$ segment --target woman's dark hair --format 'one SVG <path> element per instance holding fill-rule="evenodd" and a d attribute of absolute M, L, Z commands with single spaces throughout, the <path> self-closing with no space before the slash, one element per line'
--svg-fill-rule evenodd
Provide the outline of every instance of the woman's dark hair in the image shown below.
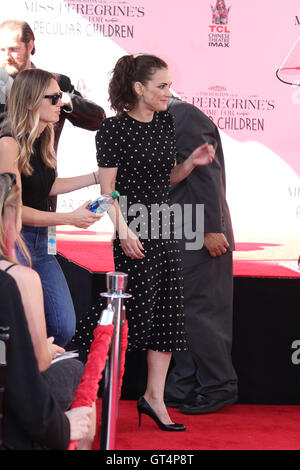
<path fill-rule="evenodd" d="M 138 98 L 134 90 L 133 86 L 135 82 L 140 82 L 145 86 L 157 69 L 168 68 L 167 64 L 161 59 L 153 55 L 145 54 L 139 54 L 137 55 L 125 55 L 118 60 L 112 73 L 112 77 L 109 84 L 109 99 L 111 104 L 111 108 L 115 111 L 118 116 L 122 115 L 125 111 L 129 111 L 133 109 L 137 103 Z"/>

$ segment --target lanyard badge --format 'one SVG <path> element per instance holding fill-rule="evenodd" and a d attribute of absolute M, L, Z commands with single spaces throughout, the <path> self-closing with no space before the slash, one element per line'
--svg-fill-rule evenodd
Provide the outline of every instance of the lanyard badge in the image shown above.
<path fill-rule="evenodd" d="M 48 229 L 48 254 L 56 255 L 57 251 L 56 250 L 56 226 L 49 226 Z"/>

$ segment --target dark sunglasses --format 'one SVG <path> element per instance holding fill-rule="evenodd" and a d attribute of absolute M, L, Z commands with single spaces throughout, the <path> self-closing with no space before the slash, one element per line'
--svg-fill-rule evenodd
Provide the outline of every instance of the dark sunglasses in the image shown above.
<path fill-rule="evenodd" d="M 51 95 L 44 95 L 44 98 L 48 98 L 52 100 L 52 105 L 56 105 L 60 99 L 62 99 L 63 94 L 62 93 L 61 91 L 60 93 L 56 93 Z"/>
<path fill-rule="evenodd" d="M 0 176 L 4 176 L 8 175 L 11 179 L 11 181 L 9 185 L 6 190 L 3 201 L 2 213 L 3 215 L 4 207 L 5 202 L 9 195 L 13 187 L 16 183 L 16 175 L 13 173 L 5 172 L 7 173 L 1 173 Z"/>

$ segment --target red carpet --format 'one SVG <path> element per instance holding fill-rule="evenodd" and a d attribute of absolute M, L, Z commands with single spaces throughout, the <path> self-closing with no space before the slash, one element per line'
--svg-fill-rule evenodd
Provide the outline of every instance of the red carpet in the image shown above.
<path fill-rule="evenodd" d="M 58 243 L 58 252 L 70 261 L 86 269 L 91 272 L 109 272 L 114 270 L 114 265 L 112 251 L 109 242 L 103 241 L 92 242 L 86 241 L 83 242 L 79 241 L 60 240 Z"/>
<path fill-rule="evenodd" d="M 186 432 L 172 433 L 160 431 L 156 424 L 147 416 L 142 415 L 142 427 L 138 428 L 138 418 L 136 408 L 136 402 L 121 400 L 119 406 L 119 415 L 117 427 L 117 435 L 116 450 L 227 450 L 300 450 L 300 407 L 294 406 L 231 405 L 212 414 L 197 416 L 182 415 L 178 410 L 170 409 L 170 414 L 174 421 L 185 424 L 187 428 Z"/>
<path fill-rule="evenodd" d="M 300 237 L 293 234 L 272 235 L 264 234 L 247 234 L 237 237 L 233 268 L 235 276 L 263 277 L 284 278 L 300 278 L 300 271 L 297 270 L 297 263 L 300 252 Z M 113 255 L 110 243 L 111 234 L 104 232 L 95 232 L 87 230 L 58 230 L 58 238 L 57 247 L 59 253 L 69 260 L 91 272 L 103 273 L 115 270 L 114 269 Z"/>

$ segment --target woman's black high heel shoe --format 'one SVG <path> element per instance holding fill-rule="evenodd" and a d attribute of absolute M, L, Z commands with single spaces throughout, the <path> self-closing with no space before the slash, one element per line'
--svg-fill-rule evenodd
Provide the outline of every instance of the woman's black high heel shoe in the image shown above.
<path fill-rule="evenodd" d="M 141 415 L 144 414 L 148 415 L 150 417 L 154 420 L 161 430 L 168 431 L 185 431 L 186 427 L 182 424 L 172 423 L 174 424 L 166 424 L 162 423 L 154 411 L 148 403 L 143 396 L 141 397 L 140 397 L 137 403 L 137 407 L 139 418 L 139 426 L 141 426 Z"/>

